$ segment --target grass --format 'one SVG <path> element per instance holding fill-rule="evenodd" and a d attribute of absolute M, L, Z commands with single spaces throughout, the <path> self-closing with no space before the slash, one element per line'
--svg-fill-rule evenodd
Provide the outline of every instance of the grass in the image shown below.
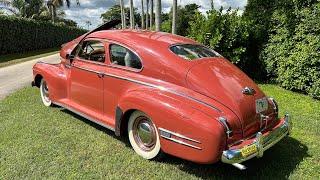
<path fill-rule="evenodd" d="M 14 54 L 4 55 L 0 56 L 0 68 L 3 67 L 19 63 L 43 57 L 48 56 L 53 54 L 58 53 L 59 48 L 50 48 L 52 49 L 47 49 L 34 51 L 23 53 Z"/>
<path fill-rule="evenodd" d="M 292 134 L 267 151 L 261 159 L 256 158 L 244 163 L 249 169 L 245 171 L 241 171 L 229 165 L 218 163 L 211 165 L 200 165 L 169 156 L 160 161 L 151 161 L 145 160 L 136 155 L 125 138 L 118 138 L 110 131 L 92 123 L 76 115 L 61 108 L 47 108 L 41 105 L 38 89 L 34 88 L 25 88 L 10 96 L 0 102 L 0 179 L 32 179 L 47 178 L 58 179 L 62 178 L 75 179 L 103 178 L 118 179 L 219 179 L 288 179 L 316 179 L 320 177 L 320 102 L 303 95 L 287 91 L 273 85 L 261 85 L 262 89 L 269 95 L 274 97 L 278 100 L 282 113 L 289 112 L 294 116 L 294 126 Z"/>

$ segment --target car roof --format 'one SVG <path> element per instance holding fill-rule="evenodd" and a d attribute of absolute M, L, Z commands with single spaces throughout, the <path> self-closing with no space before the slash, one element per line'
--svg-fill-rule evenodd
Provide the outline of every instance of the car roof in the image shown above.
<path fill-rule="evenodd" d="M 147 48 L 148 47 L 158 47 L 163 46 L 167 47 L 174 44 L 193 44 L 197 43 L 197 42 L 187 38 L 180 36 L 167 33 L 163 32 L 150 31 L 146 30 L 135 30 L 125 29 L 123 30 L 104 30 L 95 32 L 89 35 L 88 34 L 88 38 L 94 38 L 105 39 L 122 43 L 135 46 L 143 47 Z"/>

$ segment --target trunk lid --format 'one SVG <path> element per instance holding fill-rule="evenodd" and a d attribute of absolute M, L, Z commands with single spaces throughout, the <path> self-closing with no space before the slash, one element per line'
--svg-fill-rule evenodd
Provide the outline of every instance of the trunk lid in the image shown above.
<path fill-rule="evenodd" d="M 260 118 L 260 114 L 256 112 L 256 100 L 265 98 L 264 94 L 254 82 L 243 72 L 229 61 L 223 58 L 207 58 L 199 61 L 194 61 L 195 65 L 190 68 L 186 78 L 187 86 L 197 92 L 214 99 L 222 104 L 232 111 L 237 116 L 242 128 L 243 137 L 249 136 L 261 129 Z M 253 89 L 255 93 L 251 94 L 249 93 L 246 94 L 242 92 L 246 87 L 250 88 L 249 91 Z"/>

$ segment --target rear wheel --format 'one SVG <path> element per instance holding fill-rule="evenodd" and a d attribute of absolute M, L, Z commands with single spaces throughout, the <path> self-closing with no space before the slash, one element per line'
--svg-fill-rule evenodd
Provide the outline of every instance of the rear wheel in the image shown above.
<path fill-rule="evenodd" d="M 158 132 L 155 125 L 152 121 L 150 117 L 149 117 L 144 113 L 140 111 L 134 111 L 130 117 L 128 124 L 128 132 L 129 140 L 132 146 L 136 153 L 146 159 L 153 159 L 157 157 L 161 154 L 160 141 L 159 137 Z"/>
<path fill-rule="evenodd" d="M 42 101 L 44 105 L 48 107 L 51 106 L 52 106 L 52 102 L 49 97 L 49 89 L 47 83 L 44 78 L 43 78 L 40 83 L 40 92 Z"/>

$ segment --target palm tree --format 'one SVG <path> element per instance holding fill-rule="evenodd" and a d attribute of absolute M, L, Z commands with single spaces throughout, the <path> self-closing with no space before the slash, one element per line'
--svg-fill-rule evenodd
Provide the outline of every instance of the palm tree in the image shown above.
<path fill-rule="evenodd" d="M 53 24 L 55 21 L 55 19 L 57 15 L 57 8 L 58 8 L 64 5 L 64 0 L 49 0 L 47 3 L 48 8 L 49 8 Z M 70 0 L 65 0 L 65 2 L 68 8 L 70 7 L 70 2 L 71 4 Z M 80 4 L 79 0 L 76 0 L 77 5 L 81 5 Z"/>
<path fill-rule="evenodd" d="M 27 10 L 30 5 L 31 4 L 26 1 L 20 0 L 0 0 L 0 10 L 3 10 L 11 12 L 14 15 L 20 17 L 29 17 L 33 15 L 33 14 L 27 13 Z M 39 8 L 36 12 L 33 13 L 39 14 L 41 13 L 40 10 L 40 5 Z M 29 14 L 29 16 L 27 15 Z"/>
<path fill-rule="evenodd" d="M 146 12 L 146 29 L 150 28 L 149 27 L 149 0 L 146 0 L 146 9 L 147 7 Z"/>
<path fill-rule="evenodd" d="M 122 29 L 125 29 L 126 27 L 126 18 L 125 13 L 124 4 L 123 0 L 120 0 L 120 3 L 121 15 Z"/>
<path fill-rule="evenodd" d="M 172 16 L 172 34 L 176 34 L 177 32 L 176 33 L 177 29 L 176 27 L 177 21 L 176 23 L 177 17 L 177 0 L 173 0 L 173 4 L 172 11 L 173 11 Z"/>
<path fill-rule="evenodd" d="M 152 29 L 153 23 L 153 10 L 154 12 L 153 8 L 154 4 L 153 6 L 153 0 L 150 0 L 150 4 L 151 8 L 150 13 L 150 31 Z"/>
<path fill-rule="evenodd" d="M 9 12 L 13 14 L 14 16 L 28 18 L 35 19 L 41 17 L 39 16 L 51 18 L 51 12 L 49 12 L 49 9 L 47 5 L 44 1 L 44 0 L 37 1 L 23 0 L 0 0 L 0 10 L 4 10 L 4 12 Z M 61 11 L 56 14 L 58 15 L 62 14 L 61 13 Z"/>
<path fill-rule="evenodd" d="M 141 0 L 141 28 L 144 29 L 145 29 L 144 15 L 144 0 Z"/>
<path fill-rule="evenodd" d="M 156 8 L 155 13 L 155 21 L 156 31 L 160 31 L 161 29 L 161 7 L 162 9 L 161 4 L 161 0 L 156 0 L 155 5 L 155 10 Z"/>
<path fill-rule="evenodd" d="M 130 28 L 133 29 L 134 29 L 135 25 L 134 18 L 134 11 L 133 4 L 133 0 L 130 0 Z"/>
<path fill-rule="evenodd" d="M 88 31 L 90 29 L 90 25 L 92 25 L 92 23 L 88 20 L 86 21 L 85 22 L 87 26 Z"/>

